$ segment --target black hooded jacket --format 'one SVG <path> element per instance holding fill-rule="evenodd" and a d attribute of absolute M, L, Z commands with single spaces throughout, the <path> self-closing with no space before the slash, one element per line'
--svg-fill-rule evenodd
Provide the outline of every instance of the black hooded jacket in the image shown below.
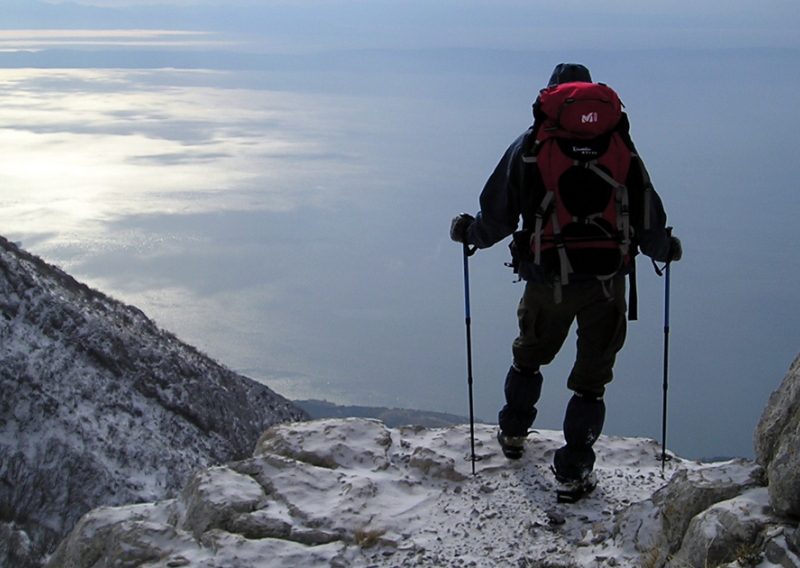
<path fill-rule="evenodd" d="M 521 135 L 510 145 L 487 182 L 480 196 L 480 210 L 467 234 L 467 243 L 486 249 L 516 232 L 522 217 L 526 229 L 531 227 L 529 220 L 545 193 L 544 184 L 536 165 L 523 162 L 522 157 L 535 138 L 538 125 L 535 121 L 533 126 Z M 649 211 L 645 212 L 644 188 L 647 174 L 628 133 L 628 117 L 624 114 L 617 128 L 633 154 L 626 183 L 630 200 L 630 217 L 633 230 L 633 243 L 641 252 L 659 262 L 667 262 L 670 254 L 670 241 L 666 231 L 666 216 L 660 197 L 653 189 L 649 203 Z M 577 64 L 560 64 L 555 68 L 548 86 L 577 81 L 592 82 L 587 68 Z M 533 282 L 552 284 L 554 274 L 547 273 L 530 258 L 523 254 L 517 258 L 519 275 L 522 279 Z M 649 228 L 645 228 L 645 216 L 649 216 Z M 536 118 L 536 104 L 534 114 Z"/>

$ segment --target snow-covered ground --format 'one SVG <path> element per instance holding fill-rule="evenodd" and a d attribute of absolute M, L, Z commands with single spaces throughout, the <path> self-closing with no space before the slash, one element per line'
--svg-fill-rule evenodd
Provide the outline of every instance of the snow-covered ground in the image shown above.
<path fill-rule="evenodd" d="M 54 557 L 51 566 L 66 566 L 64 553 L 80 545 L 82 551 L 97 549 L 110 565 L 125 551 L 150 550 L 149 566 L 236 567 L 399 567 L 403 566 L 502 567 L 639 566 L 648 556 L 643 536 L 654 521 L 651 496 L 679 471 L 689 470 L 710 479 L 745 482 L 753 474 L 754 464 L 741 460 L 719 464 L 703 464 L 672 457 L 662 475 L 659 444 L 651 439 L 603 437 L 597 442 L 599 487 L 578 504 L 557 504 L 550 465 L 554 451 L 564 442 L 560 432 L 538 430 L 529 437 L 523 459 L 509 462 L 499 451 L 493 426 L 476 425 L 476 474 L 471 473 L 469 426 L 440 429 L 405 427 L 390 429 L 378 421 L 366 419 L 332 419 L 275 426 L 261 439 L 252 459 L 197 472 L 179 499 L 156 504 L 97 510 L 83 519 L 71 538 Z M 761 514 L 768 501 L 765 487 L 746 493 L 754 515 Z M 102 532 L 101 543 L 91 536 Z"/>

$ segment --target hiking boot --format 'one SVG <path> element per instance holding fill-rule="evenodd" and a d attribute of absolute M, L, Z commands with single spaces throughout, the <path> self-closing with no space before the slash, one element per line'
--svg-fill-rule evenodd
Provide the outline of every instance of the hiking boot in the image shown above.
<path fill-rule="evenodd" d="M 511 436 L 505 435 L 502 431 L 498 431 L 497 435 L 497 439 L 501 447 L 503 453 L 506 458 L 514 460 L 520 459 L 522 457 L 524 450 L 524 443 L 527 436 Z"/>
<path fill-rule="evenodd" d="M 585 496 L 591 493 L 597 487 L 597 479 L 595 473 L 592 472 L 582 479 L 578 480 L 569 479 L 561 477 L 556 474 L 556 486 L 557 502 L 562 503 L 575 503 Z"/>

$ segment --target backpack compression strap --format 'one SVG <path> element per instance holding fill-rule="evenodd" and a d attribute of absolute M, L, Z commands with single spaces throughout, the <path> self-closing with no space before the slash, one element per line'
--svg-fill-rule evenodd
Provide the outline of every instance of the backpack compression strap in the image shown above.
<path fill-rule="evenodd" d="M 597 160 L 586 163 L 587 167 L 602 179 L 614 187 L 616 192 L 615 196 L 617 220 L 617 229 L 623 234 L 623 239 L 620 244 L 620 248 L 623 255 L 628 255 L 630 251 L 630 230 L 629 207 L 629 200 L 627 188 L 624 184 L 618 182 L 597 166 Z M 575 165 L 579 165 L 577 161 Z"/>
<path fill-rule="evenodd" d="M 534 259 L 535 264 L 541 265 L 541 237 L 546 217 L 550 217 L 553 227 L 553 233 L 556 249 L 559 256 L 561 269 L 560 282 L 564 284 L 569 284 L 569 273 L 573 271 L 567 255 L 566 249 L 558 220 L 558 215 L 552 213 L 552 205 L 555 199 L 555 192 L 548 188 L 536 213 L 534 232 L 531 238 L 533 239 Z M 537 163 L 539 146 L 542 142 L 538 141 L 535 144 L 534 153 L 523 155 L 522 160 L 526 163 Z M 581 165 L 576 159 L 575 165 Z"/>
<path fill-rule="evenodd" d="M 534 253 L 534 261 L 536 265 L 541 265 L 541 236 L 545 217 L 549 216 L 552 221 L 556 249 L 559 256 L 561 270 L 560 281 L 564 284 L 569 284 L 569 273 L 573 271 L 567 255 L 565 246 L 558 221 L 558 216 L 552 214 L 550 207 L 555 197 L 555 193 L 549 190 L 543 199 L 541 204 L 536 213 L 535 229 L 532 236 Z"/>
<path fill-rule="evenodd" d="M 548 191 L 542 201 L 540 206 L 537 210 L 536 215 L 535 228 L 533 237 L 534 239 L 534 261 L 537 265 L 541 263 L 541 235 L 544 222 L 544 217 L 549 214 L 550 205 L 554 198 L 554 192 Z"/>

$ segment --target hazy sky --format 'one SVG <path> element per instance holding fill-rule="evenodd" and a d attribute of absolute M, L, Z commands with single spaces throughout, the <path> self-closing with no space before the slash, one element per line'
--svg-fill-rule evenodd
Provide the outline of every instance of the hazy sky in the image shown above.
<path fill-rule="evenodd" d="M 83 6 L 128 7 L 128 18 L 120 18 L 116 23 L 125 27 L 163 25 L 185 29 L 201 28 L 247 35 L 237 37 L 241 41 L 249 41 L 270 49 L 304 50 L 326 48 L 492 47 L 522 49 L 583 48 L 604 49 L 670 47 L 796 47 L 800 28 L 800 7 L 790 0 L 766 0 L 762 2 L 713 0 L 702 2 L 686 0 L 644 1 L 622 0 L 598 3 L 587 0 L 402 0 L 238 0 L 190 0 L 167 2 L 144 0 L 80 0 Z M 75 22 L 90 27 L 109 20 L 112 16 L 102 11 L 98 13 L 81 13 Z M 39 17 L 45 27 L 57 27 L 69 14 L 47 9 Z M 35 4 L 34 0 L 6 0 L 13 5 Z"/>
<path fill-rule="evenodd" d="M 530 105 L 558 61 L 587 63 L 596 79 L 617 88 L 631 117 L 632 133 L 687 252 L 673 272 L 670 395 L 670 446 L 684 456 L 752 455 L 751 434 L 771 391 L 777 387 L 800 347 L 796 221 L 800 203 L 796 141 L 800 118 L 786 101 L 798 100 L 800 81 L 791 70 L 800 64 L 800 5 L 788 2 L 604 2 L 290 2 L 86 2 L 49 6 L 29 0 L 9 0 L 0 7 L 0 196 L 2 233 L 91 285 L 143 309 L 161 325 L 226 364 L 293 398 L 324 398 L 341 403 L 412 407 L 466 414 L 467 402 L 461 251 L 446 235 L 452 215 L 476 211 L 479 191 L 507 146 L 530 122 Z M 608 434 L 660 437 L 663 283 L 643 260 L 640 264 L 640 322 L 633 323 L 608 396 Z M 495 420 L 516 327 L 515 308 L 522 289 L 508 269 L 505 242 L 471 258 L 476 411 L 483 420 Z M 560 357 L 544 371 L 546 382 L 538 427 L 559 428 L 568 394 L 564 385 L 574 350 L 571 339 Z"/>

